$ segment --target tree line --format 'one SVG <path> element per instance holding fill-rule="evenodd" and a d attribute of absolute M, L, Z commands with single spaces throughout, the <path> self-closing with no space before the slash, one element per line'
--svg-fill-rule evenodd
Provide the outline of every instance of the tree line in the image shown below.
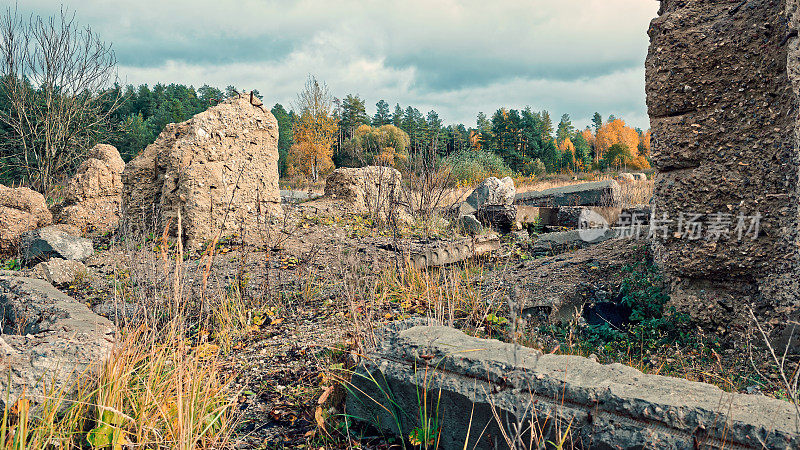
<path fill-rule="evenodd" d="M 279 125 L 279 167 L 282 176 L 303 176 L 317 179 L 334 168 L 381 164 L 402 168 L 413 152 L 423 150 L 440 158 L 449 160 L 492 161 L 497 171 L 527 175 L 558 172 L 627 168 L 649 169 L 650 133 L 628 127 L 623 120 L 612 116 L 604 119 L 597 112 L 590 126 L 580 129 L 574 126 L 569 115 L 564 114 L 558 124 L 554 124 L 548 111 L 534 111 L 529 107 L 519 110 L 500 107 L 490 117 L 481 112 L 476 115 L 476 128 L 460 124 L 446 124 L 435 109 L 424 113 L 412 106 L 391 105 L 382 99 L 377 102 L 375 115 L 368 115 L 365 100 L 357 94 L 349 94 L 340 99 L 329 96 L 327 88 L 311 77 L 295 104 L 286 106 L 277 103 L 270 109 Z M 167 124 L 184 121 L 238 92 L 234 86 L 227 86 L 224 90 L 207 85 L 196 88 L 181 84 L 114 86 L 100 93 L 99 97 L 118 102 L 94 137 L 116 146 L 127 162 L 154 140 Z M 9 161 L 26 157 L 23 149 L 15 147 L 14 130 L 0 123 L 0 158 Z M 23 178 L 14 164 L 5 164 L 2 177 L 6 181 Z M 8 114 L 11 107 L 8 93 L 0 87 L 0 110 Z M 325 121 L 324 132 L 314 127 L 318 121 Z M 37 88 L 29 84 L 27 88 L 37 97 Z M 81 161 L 75 160 L 67 172 Z M 316 162 L 306 163 L 309 157 Z"/>

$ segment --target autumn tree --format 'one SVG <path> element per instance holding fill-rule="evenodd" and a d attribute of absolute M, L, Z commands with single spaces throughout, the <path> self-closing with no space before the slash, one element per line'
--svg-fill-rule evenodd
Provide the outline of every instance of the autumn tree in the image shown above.
<path fill-rule="evenodd" d="M 599 164 L 600 160 L 604 158 L 610 147 L 616 144 L 621 144 L 625 146 L 630 150 L 634 150 L 638 148 L 639 140 L 639 135 L 634 129 L 627 127 L 624 121 L 620 119 L 614 119 L 603 125 L 597 133 L 595 137 L 595 163 Z"/>
<path fill-rule="evenodd" d="M 318 181 L 320 174 L 333 169 L 332 148 L 338 128 L 337 122 L 333 112 L 333 103 L 332 98 L 325 83 L 321 83 L 313 76 L 309 76 L 303 90 L 298 95 L 294 110 L 298 111 L 298 115 L 293 126 L 293 135 L 295 143 L 292 147 L 290 153 L 290 163 L 295 170 L 299 170 L 311 178 L 314 182 Z"/>
<path fill-rule="evenodd" d="M 575 147 L 572 141 L 569 137 L 565 137 L 558 145 L 558 148 L 561 153 L 561 164 L 569 170 L 577 170 L 576 166 L 575 151 Z"/>
<path fill-rule="evenodd" d="M 344 152 L 353 166 L 366 164 L 391 166 L 400 169 L 406 164 L 408 160 L 410 141 L 408 134 L 399 128 L 389 124 L 378 127 L 372 127 L 368 125 L 362 125 L 355 130 L 351 139 L 344 144 Z"/>

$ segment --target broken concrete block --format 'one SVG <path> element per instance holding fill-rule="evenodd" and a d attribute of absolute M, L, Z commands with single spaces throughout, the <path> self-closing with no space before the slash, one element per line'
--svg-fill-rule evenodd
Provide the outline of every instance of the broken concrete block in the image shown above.
<path fill-rule="evenodd" d="M 437 423 L 440 449 L 476 448 L 481 449 L 509 448 L 503 436 L 514 437 L 513 428 L 529 431 L 520 435 L 521 442 L 532 442 L 535 448 L 545 448 L 547 442 L 559 442 L 565 436 L 564 448 L 667 448 L 671 449 L 720 448 L 754 448 L 787 449 L 800 447 L 795 408 L 791 403 L 762 396 L 728 393 L 712 385 L 675 378 L 644 374 L 633 368 L 618 364 L 602 365 L 593 360 L 577 356 L 543 354 L 536 350 L 498 341 L 475 338 L 447 326 L 415 326 L 418 322 L 401 322 L 378 334 L 378 346 L 364 358 L 350 382 L 346 411 L 349 417 L 387 432 L 405 436 L 422 426 L 421 416 L 429 423 Z"/>
<path fill-rule="evenodd" d="M 51 258 L 59 258 L 67 260 L 84 260 L 94 253 L 92 240 L 72 235 L 57 226 L 48 226 L 22 234 L 20 245 L 20 252 L 24 261 L 28 264 L 36 263 Z"/>
<path fill-rule="evenodd" d="M 589 246 L 615 238 L 619 236 L 619 231 L 609 228 L 597 228 L 595 229 L 588 229 L 574 230 L 541 234 L 531 245 L 531 253 L 534 255 L 552 255 Z"/>
<path fill-rule="evenodd" d="M 652 164 L 657 170 L 653 203 L 657 218 L 665 214 L 674 222 L 666 238 L 656 241 L 658 264 L 675 282 L 671 289 L 672 305 L 714 330 L 718 327 L 707 318 L 719 319 L 726 329 L 747 331 L 753 324 L 747 307 L 755 303 L 758 321 L 775 324 L 778 333 L 788 337 L 798 316 L 800 253 L 797 245 L 800 232 L 800 174 L 797 112 L 800 87 L 800 49 L 796 35 L 800 18 L 797 1 L 751 0 L 747 2 L 706 2 L 662 1 L 659 14 L 649 26 L 650 45 L 646 63 L 646 94 L 652 132 Z M 704 225 L 701 239 L 689 239 L 677 226 L 680 216 Z M 759 214 L 758 234 L 743 239 L 735 230 L 741 218 L 747 231 Z M 708 239 L 706 225 L 716 221 L 730 232 Z M 716 301 L 723 295 L 737 300 L 724 308 Z M 709 292 L 710 282 L 724 287 Z M 782 350 L 788 339 L 774 342 Z M 712 311 L 708 318 L 697 314 L 702 311 Z"/>
<path fill-rule="evenodd" d="M 456 223 L 459 228 L 465 235 L 474 236 L 480 234 L 483 230 L 483 226 L 481 223 L 475 216 L 470 214 L 471 215 L 463 215 L 458 218 Z"/>
<path fill-rule="evenodd" d="M 477 238 L 463 239 L 453 242 L 444 242 L 434 246 L 416 251 L 412 253 L 409 259 L 412 266 L 419 269 L 431 267 L 443 266 L 459 262 L 488 253 L 498 250 L 500 247 L 500 241 L 498 235 L 491 235 Z"/>
<path fill-rule="evenodd" d="M 596 181 L 537 191 L 533 191 L 517 194 L 514 203 L 523 205 L 544 207 L 565 206 L 616 206 L 621 204 L 620 187 L 615 180 Z"/>
<path fill-rule="evenodd" d="M 499 232 L 508 233 L 512 231 L 515 227 L 517 211 L 515 205 L 483 205 L 477 212 L 476 217 L 482 224 Z"/>
<path fill-rule="evenodd" d="M 474 210 L 478 210 L 485 205 L 512 205 L 516 192 L 513 180 L 509 177 L 499 179 L 495 177 L 489 177 L 476 187 L 465 202 L 470 205 Z"/>
<path fill-rule="evenodd" d="M 96 369 L 110 354 L 114 342 L 115 328 L 108 320 L 93 313 L 86 306 L 57 290 L 45 281 L 23 277 L 0 277 L 0 308 L 5 312 L 0 318 L 0 331 L 3 337 L 6 355 L 0 358 L 0 370 L 6 375 L 0 378 L 0 408 L 4 407 L 8 395 L 12 405 L 23 393 L 35 404 L 41 403 L 45 394 L 63 389 L 63 394 L 68 397 L 79 389 L 76 380 L 89 369 Z"/>

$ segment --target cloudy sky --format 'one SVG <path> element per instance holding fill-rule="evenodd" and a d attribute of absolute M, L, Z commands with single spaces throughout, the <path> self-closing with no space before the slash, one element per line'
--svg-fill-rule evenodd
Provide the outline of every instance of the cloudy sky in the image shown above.
<path fill-rule="evenodd" d="M 417 107 L 424 113 L 434 108 L 447 123 L 463 123 L 473 127 L 479 110 L 490 114 L 499 107 L 547 109 L 555 119 L 568 112 L 577 126 L 585 126 L 594 111 L 621 117 L 634 126 L 648 128 L 644 92 L 644 62 L 648 44 L 647 29 L 659 6 L 656 0 L 300 0 L 65 0 L 64 5 L 75 11 L 80 22 L 91 26 L 104 40 L 112 42 L 118 59 L 120 77 L 125 83 L 179 83 L 260 90 L 268 103 L 291 104 L 309 73 L 326 82 L 334 96 L 343 97 L 351 92 L 364 98 L 371 114 L 378 99 Z M 53 0 L 20 0 L 20 10 L 45 14 L 56 14 L 62 2 Z"/>

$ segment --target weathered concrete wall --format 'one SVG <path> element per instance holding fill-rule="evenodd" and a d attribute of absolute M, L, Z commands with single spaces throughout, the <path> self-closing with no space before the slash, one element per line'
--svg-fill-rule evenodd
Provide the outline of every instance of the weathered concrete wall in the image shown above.
<path fill-rule="evenodd" d="M 653 165 L 658 169 L 654 205 L 658 218 L 665 212 L 672 221 L 669 235 L 657 243 L 660 265 L 673 276 L 673 302 L 702 321 L 727 329 L 747 327 L 745 305 L 754 300 L 762 318 L 783 324 L 794 312 L 798 294 L 799 249 L 797 116 L 800 42 L 788 32 L 797 29 L 797 0 L 708 0 L 704 1 L 662 0 L 658 18 L 653 20 L 649 32 L 651 40 L 646 66 L 647 103 L 651 121 Z M 700 214 L 696 219 L 707 227 L 717 214 L 731 221 L 730 234 L 714 239 L 691 240 L 677 227 L 681 214 Z M 761 215 L 758 238 L 738 238 L 739 215 L 744 218 L 748 229 L 757 213 Z"/>
<path fill-rule="evenodd" d="M 532 191 L 516 194 L 514 204 L 539 207 L 574 206 L 616 206 L 621 204 L 621 192 L 619 184 L 613 180 L 604 180 L 606 181 L 589 182 L 548 189 L 540 191 Z"/>
<path fill-rule="evenodd" d="M 178 124 L 168 124 L 155 141 L 127 164 L 122 174 L 123 188 L 123 211 L 131 228 L 159 234 L 168 223 L 176 230 L 179 213 L 182 220 L 183 233 L 189 247 L 200 248 L 217 237 L 239 234 L 245 243 L 259 245 L 263 243 L 265 231 L 272 219 L 282 215 L 278 176 L 278 125 L 274 116 L 255 97 L 245 95 L 232 97 Z"/>
<path fill-rule="evenodd" d="M 512 427 L 517 424 L 528 430 L 532 423 L 536 435 L 524 434 L 522 448 L 536 448 L 536 442 L 558 442 L 563 435 L 569 436 L 564 448 L 632 449 L 637 448 L 688 449 L 705 448 L 762 448 L 779 449 L 800 448 L 795 409 L 790 403 L 759 396 L 726 393 L 714 386 L 675 378 L 643 374 L 637 370 L 618 364 L 605 365 L 577 356 L 544 355 L 534 350 L 497 341 L 473 338 L 451 328 L 400 323 L 379 337 L 379 347 L 367 356 L 353 378 L 347 405 L 347 414 L 388 431 L 406 436 L 420 424 L 420 406 L 427 393 L 427 406 L 422 415 L 436 418 L 441 428 L 440 449 L 507 448 L 503 434 L 513 435 Z"/>

